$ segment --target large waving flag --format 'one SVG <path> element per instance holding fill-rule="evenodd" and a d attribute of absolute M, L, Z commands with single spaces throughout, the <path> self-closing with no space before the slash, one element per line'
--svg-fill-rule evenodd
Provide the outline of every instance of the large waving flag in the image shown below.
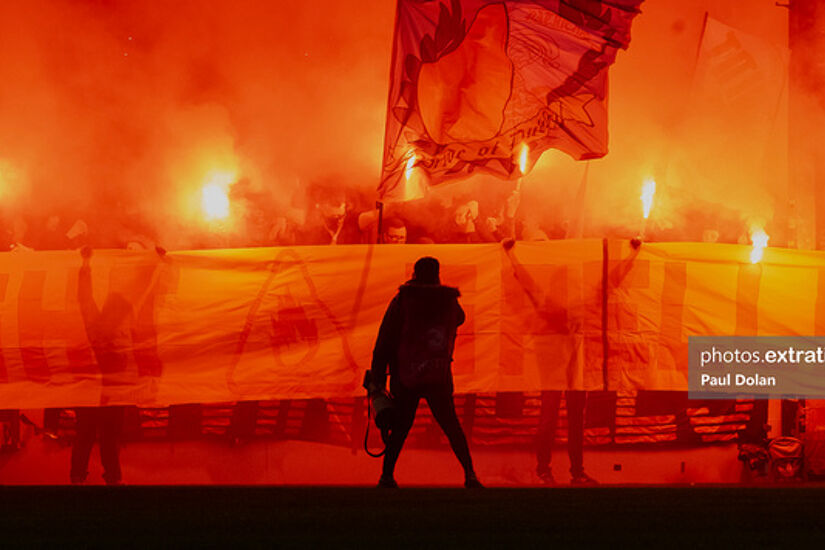
<path fill-rule="evenodd" d="M 520 176 L 519 158 L 522 150 L 529 151 L 528 163 L 534 162 L 545 148 L 557 148 L 578 159 L 599 158 L 607 153 L 606 87 L 608 66 L 614 61 L 618 49 L 629 46 L 631 21 L 638 13 L 639 0 L 398 0 L 380 194 L 386 200 L 411 198 L 407 182 L 415 173 L 430 185 L 466 176 L 479 170 L 507 178 Z"/>

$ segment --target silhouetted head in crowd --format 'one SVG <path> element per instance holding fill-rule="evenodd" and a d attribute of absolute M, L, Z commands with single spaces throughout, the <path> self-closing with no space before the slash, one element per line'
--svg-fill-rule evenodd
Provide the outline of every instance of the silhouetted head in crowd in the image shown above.
<path fill-rule="evenodd" d="M 455 211 L 454 216 L 455 225 L 459 232 L 459 233 L 466 234 L 476 232 L 475 220 L 479 217 L 479 207 L 478 202 L 474 200 L 471 200 L 458 206 Z"/>
<path fill-rule="evenodd" d="M 422 257 L 414 263 L 414 268 L 412 281 L 421 284 L 431 284 L 435 285 L 440 284 L 439 272 L 440 268 L 438 260 L 432 257 Z"/>
<path fill-rule="evenodd" d="M 341 187 L 328 184 L 313 185 L 309 192 L 310 199 L 316 210 L 327 226 L 335 226 L 346 216 L 348 204 L 346 193 Z"/>
<path fill-rule="evenodd" d="M 383 243 L 390 244 L 405 244 L 407 241 L 407 229 L 404 221 L 396 217 L 390 217 L 384 221 L 383 238 Z"/>

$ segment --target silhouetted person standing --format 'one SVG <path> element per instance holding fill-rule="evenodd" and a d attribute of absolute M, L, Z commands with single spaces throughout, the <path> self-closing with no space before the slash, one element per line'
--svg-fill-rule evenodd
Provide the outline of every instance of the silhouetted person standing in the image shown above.
<path fill-rule="evenodd" d="M 107 485 L 119 485 L 122 477 L 119 459 L 119 442 L 124 422 L 125 408 L 121 406 L 107 406 L 105 407 L 79 407 L 75 409 L 76 415 L 76 435 L 72 446 L 71 467 L 70 477 L 73 484 L 80 484 L 84 482 L 88 474 L 88 464 L 92 448 L 96 439 L 99 441 L 101 463 L 104 469 L 103 477 Z"/>
<path fill-rule="evenodd" d="M 556 311 L 567 307 L 554 302 L 535 281 L 528 270 L 520 263 L 512 252 L 515 243 L 515 239 L 506 239 L 501 242 L 513 269 L 513 275 L 524 291 L 543 330 L 553 329 L 555 333 L 566 333 L 570 331 L 566 318 L 560 327 Z M 570 461 L 571 485 L 597 485 L 597 481 L 584 472 L 583 456 L 586 392 L 579 390 L 564 390 L 566 404 L 568 425 L 568 454 Z M 554 445 L 562 394 L 560 389 L 541 392 L 541 408 L 536 440 L 537 475 L 545 485 L 554 485 L 555 481 L 551 467 L 552 450 Z M 551 360 L 555 353 L 553 348 L 537 348 L 537 352 L 543 360 Z M 574 385 L 575 373 L 570 367 L 575 367 L 574 363 L 568 363 L 566 370 L 569 385 Z"/>
<path fill-rule="evenodd" d="M 129 330 L 132 313 L 132 304 L 119 293 L 110 293 L 101 309 L 97 307 L 92 294 L 91 272 L 89 262 L 92 252 L 91 248 L 85 247 L 81 249 L 83 263 L 79 271 L 78 288 L 78 300 L 88 338 L 101 371 L 103 390 L 101 404 L 106 406 L 109 396 L 108 389 L 129 383 L 127 371 L 128 355 L 131 345 Z M 125 411 L 124 406 L 76 407 L 76 435 L 72 450 L 70 475 L 72 483 L 82 483 L 88 475 L 88 462 L 95 439 L 99 441 L 101 462 L 104 469 L 103 479 L 109 486 L 121 483 L 121 470 L 119 460 L 119 440 L 121 435 Z"/>
<path fill-rule="evenodd" d="M 413 424 L 418 404 L 422 397 L 426 400 L 434 417 L 446 435 L 453 451 L 464 469 L 466 488 L 481 487 L 474 471 L 467 441 L 456 414 L 453 398 L 453 384 L 451 365 L 457 327 L 465 321 L 465 314 L 458 302 L 459 293 L 456 288 L 440 285 L 439 264 L 435 258 L 423 257 L 416 262 L 412 279 L 401 286 L 387 309 L 380 328 L 373 354 L 372 367 L 373 378 L 381 389 L 386 387 L 387 367 L 389 371 L 394 416 L 388 439 L 379 487 L 397 487 L 394 477 L 394 468 L 407 435 Z"/>
<path fill-rule="evenodd" d="M 571 485 L 593 485 L 599 483 L 584 471 L 583 460 L 584 429 L 585 409 L 587 393 L 585 391 L 565 390 L 565 396 L 568 424 L 568 441 L 567 445 L 570 462 Z M 549 485 L 555 485 L 551 467 L 551 460 L 560 410 L 561 391 L 542 391 L 541 396 L 541 409 L 536 441 L 537 474 L 543 483 Z"/>

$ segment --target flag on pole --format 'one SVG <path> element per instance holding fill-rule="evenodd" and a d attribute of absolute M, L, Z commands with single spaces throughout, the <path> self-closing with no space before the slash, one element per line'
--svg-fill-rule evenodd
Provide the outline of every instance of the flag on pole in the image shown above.
<path fill-rule="evenodd" d="M 385 200 L 411 199 L 409 188 L 419 191 L 422 183 L 430 186 L 481 171 L 507 178 L 520 176 L 518 157 L 521 147 L 528 145 L 531 166 L 545 149 L 557 148 L 578 159 L 600 158 L 607 153 L 607 121 L 606 106 L 607 68 L 613 63 L 618 49 L 629 46 L 630 27 L 641 0 L 398 0 L 381 181 L 378 194 Z"/>

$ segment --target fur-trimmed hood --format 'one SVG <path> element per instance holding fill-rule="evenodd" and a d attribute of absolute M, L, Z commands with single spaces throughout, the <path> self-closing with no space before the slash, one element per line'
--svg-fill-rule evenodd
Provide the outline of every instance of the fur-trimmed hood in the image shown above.
<path fill-rule="evenodd" d="M 421 297 L 427 297 L 447 299 L 451 298 L 456 299 L 461 295 L 458 288 L 439 284 L 425 284 L 419 283 L 411 279 L 399 287 L 399 295 Z"/>

